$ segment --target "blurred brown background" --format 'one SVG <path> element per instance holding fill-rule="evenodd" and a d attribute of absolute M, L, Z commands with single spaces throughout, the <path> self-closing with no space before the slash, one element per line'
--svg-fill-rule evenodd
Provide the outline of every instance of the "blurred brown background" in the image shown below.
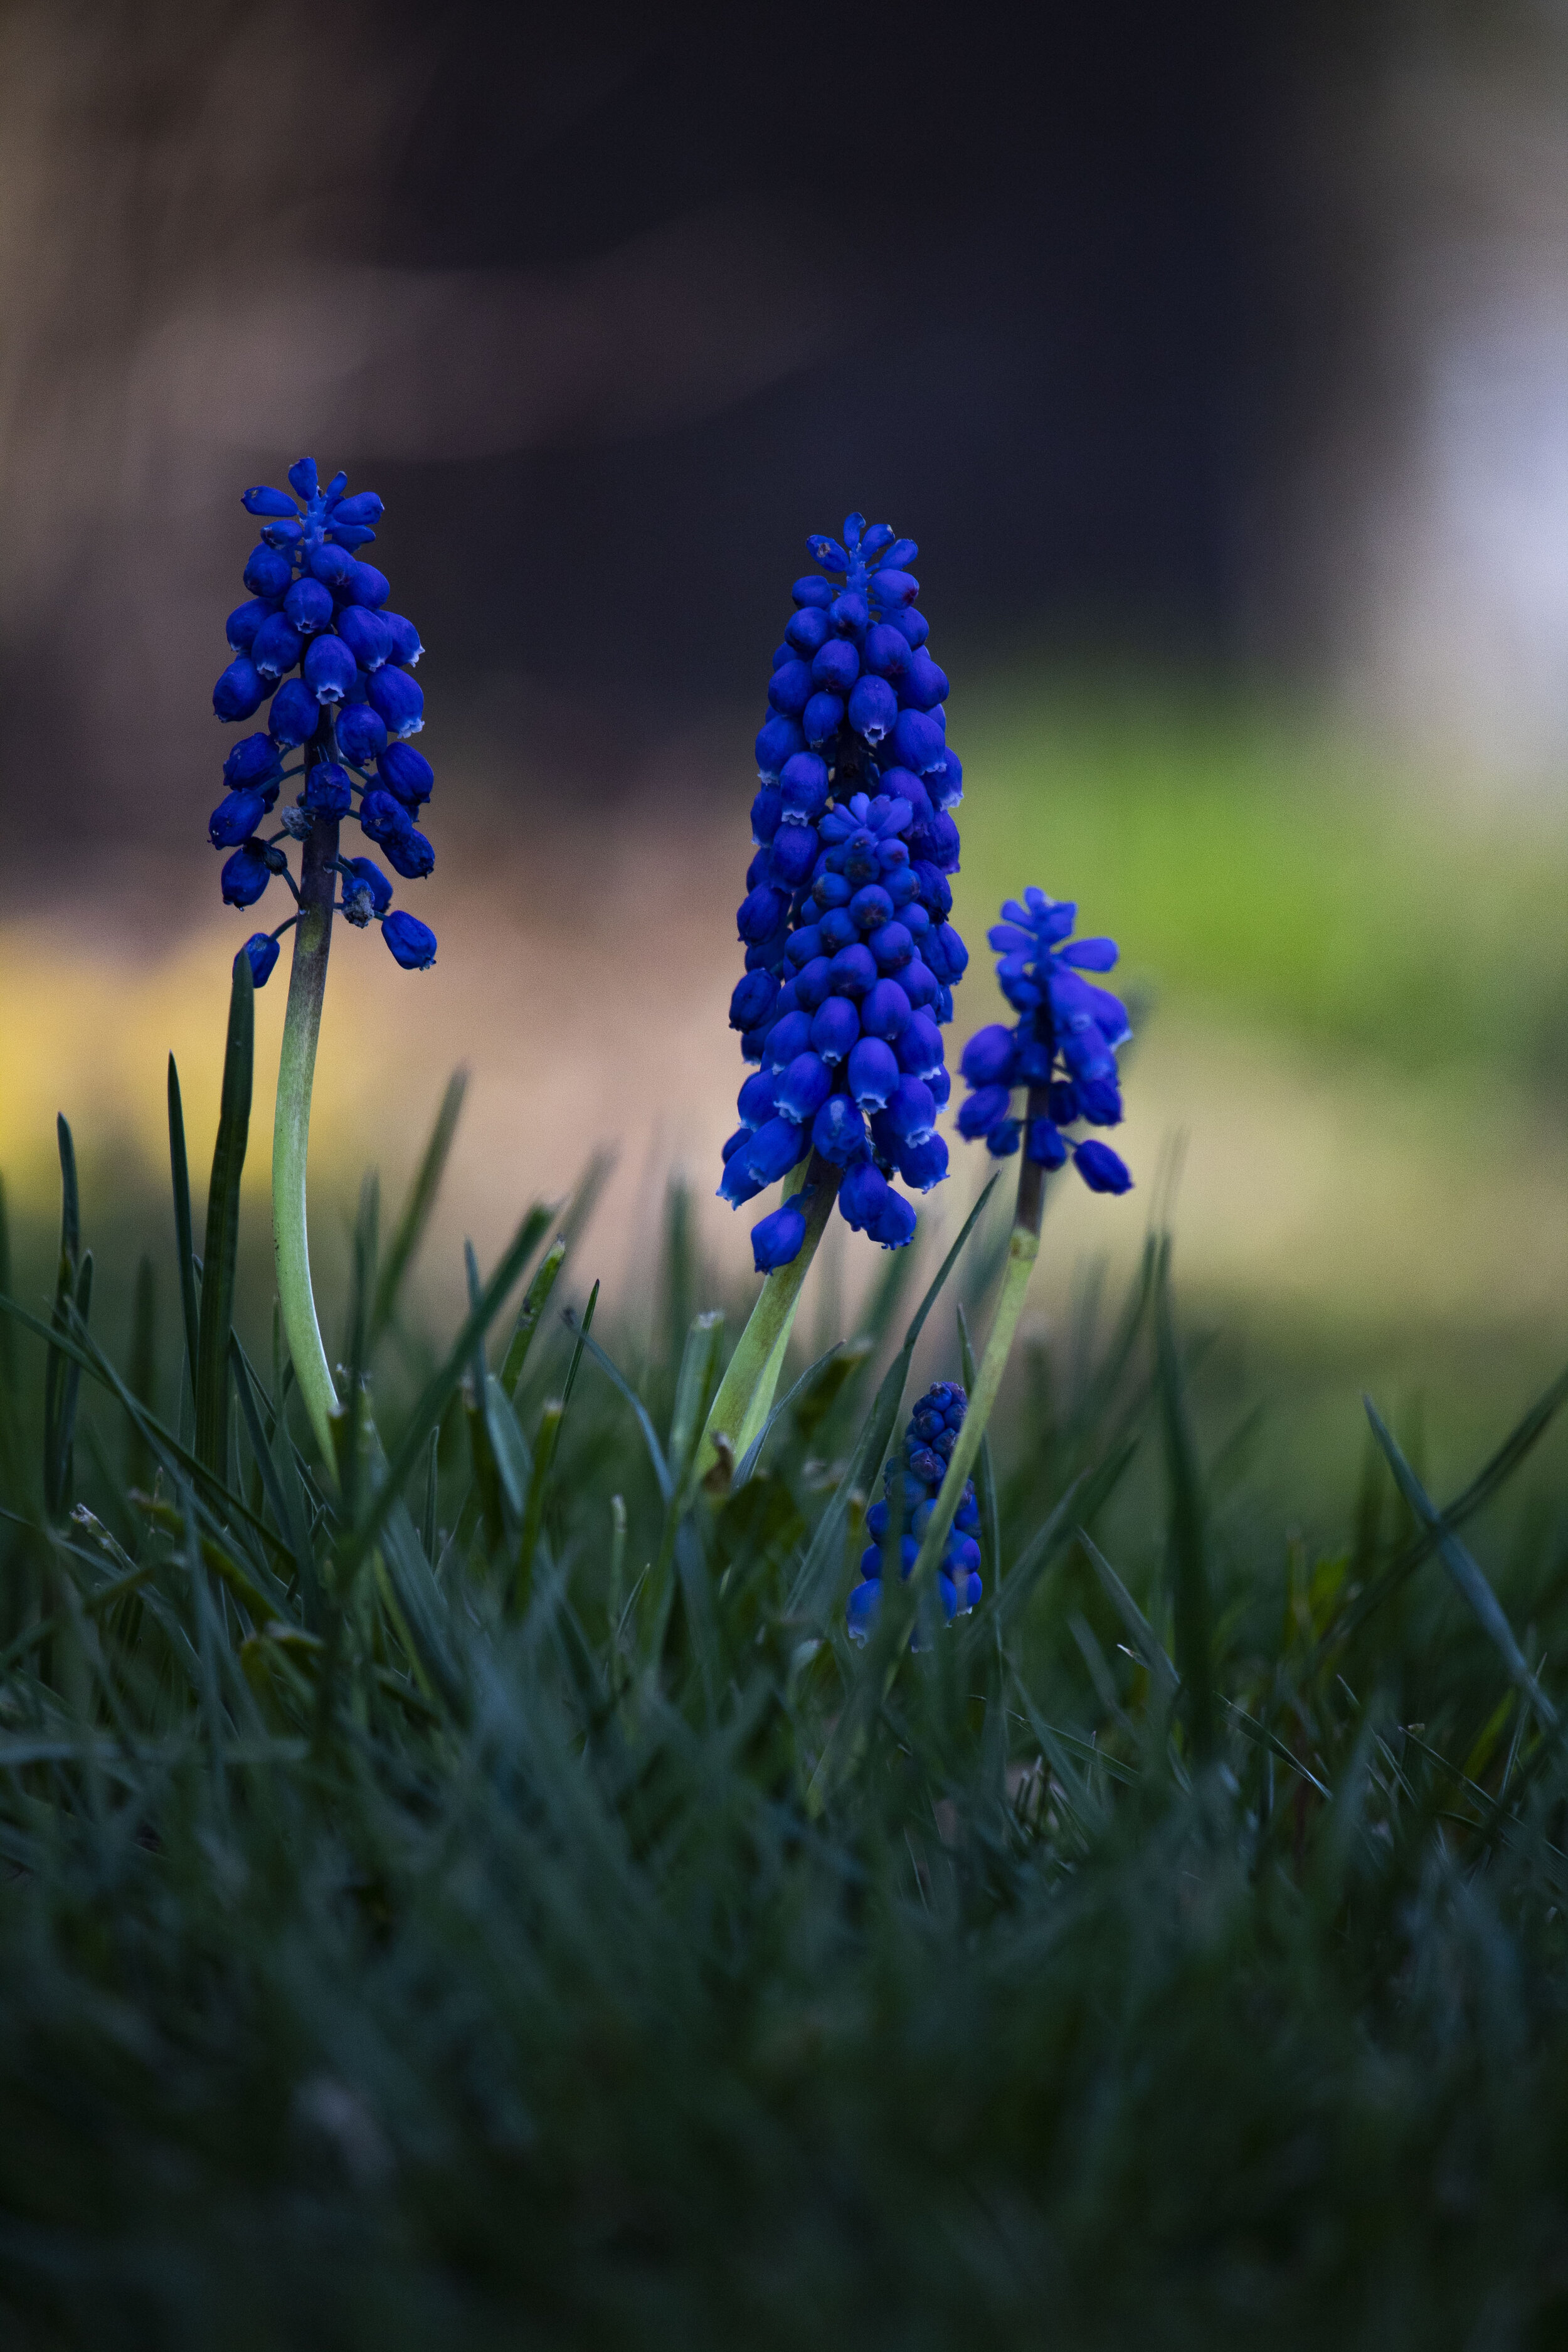
<path fill-rule="evenodd" d="M 0 791 L 7 852 L 0 891 L 0 1160 L 26 1202 L 46 1197 L 56 1107 L 70 1111 L 104 1202 L 160 1164 L 163 1054 L 177 1048 L 198 1124 L 211 1115 L 226 962 L 247 925 L 222 909 L 204 831 L 223 747 L 208 700 L 251 531 L 237 495 L 307 449 L 389 501 L 376 554 L 423 633 L 437 871 L 415 901 L 443 942 L 433 974 L 402 976 L 370 939 L 337 952 L 315 1129 L 323 1247 L 366 1160 L 405 1170 L 451 1063 L 475 1070 L 443 1247 L 462 1229 L 492 1246 L 522 1198 L 613 1140 L 622 1159 L 595 1242 L 607 1271 L 637 1265 L 668 1164 L 687 1164 L 706 1203 L 740 1068 L 725 1025 L 758 707 L 805 536 L 859 505 L 911 534 L 970 782 L 959 919 L 979 953 L 957 1030 L 991 1016 L 983 928 L 1001 892 L 1035 879 L 1121 936 L 1145 1010 L 1129 1087 L 1139 1192 L 1118 1205 L 1063 1195 L 1055 1311 L 1081 1250 L 1134 1251 L 1163 1147 L 1186 1138 L 1177 1222 L 1190 1291 L 1296 1357 L 1368 1369 L 1544 1361 L 1568 1307 L 1564 761 L 1568 735 L 1568 21 L 1548 6 L 1044 7 L 1020 50 L 1010 14 L 390 5 L 14 5 L 0 7 Z M 744 1223 L 709 1203 L 701 1228 L 721 1270 L 744 1269 Z M 981 1173 L 963 1151 L 926 1223 L 952 1224 Z"/>

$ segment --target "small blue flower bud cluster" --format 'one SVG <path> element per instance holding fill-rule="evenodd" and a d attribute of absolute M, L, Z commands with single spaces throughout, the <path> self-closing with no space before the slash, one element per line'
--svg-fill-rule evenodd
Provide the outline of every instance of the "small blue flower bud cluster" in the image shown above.
<path fill-rule="evenodd" d="M 960 1066 L 969 1092 L 956 1120 L 965 1140 L 984 1139 L 998 1159 L 1018 1151 L 1022 1133 L 1027 1158 L 1048 1171 L 1060 1169 L 1070 1155 L 1079 1174 L 1093 1192 L 1119 1194 L 1131 1189 L 1132 1179 L 1119 1155 L 1095 1138 L 1074 1140 L 1062 1131 L 1081 1122 L 1103 1128 L 1120 1123 L 1124 1115 L 1115 1054 L 1131 1034 L 1121 1001 L 1081 976 L 1113 969 L 1120 950 L 1109 938 L 1071 941 L 1077 905 L 1053 901 L 1031 887 L 1023 904 L 1009 899 L 989 934 L 1003 992 L 1021 1016 L 1013 1027 L 991 1024 L 970 1037 Z M 1029 1088 L 1033 1113 L 1023 1122 L 1012 1111 L 1014 1088 Z"/>
<path fill-rule="evenodd" d="M 295 888 L 279 839 L 303 840 L 316 817 L 357 817 L 363 831 L 405 880 L 430 873 L 435 852 L 413 821 L 434 788 L 433 770 L 407 739 L 423 728 L 423 692 L 410 674 L 423 648 L 413 623 L 386 608 L 390 583 L 355 551 L 374 541 L 384 501 L 373 492 L 348 497 L 346 474 L 321 485 L 314 459 L 303 457 L 289 470 L 292 495 L 264 486 L 246 490 L 241 502 L 262 528 L 243 575 L 250 597 L 229 615 L 226 629 L 233 657 L 214 688 L 214 709 L 222 721 L 243 722 L 270 700 L 267 730 L 242 738 L 224 762 L 225 798 L 210 817 L 209 839 L 230 855 L 222 869 L 222 897 L 238 908 L 255 904 L 276 874 Z M 435 961 L 434 932 L 409 913 L 391 911 L 392 885 L 373 860 L 340 858 L 343 916 L 357 928 L 377 920 L 393 958 L 405 969 L 425 969 Z M 257 986 L 263 985 L 279 960 L 279 933 L 258 933 L 245 943 Z M 296 804 L 279 818 L 280 834 L 263 840 L 259 832 L 287 778 L 304 778 Z M 300 765 L 285 769 L 283 759 L 298 751 Z"/>
<path fill-rule="evenodd" d="M 795 583 L 795 611 L 774 656 L 767 716 L 755 742 L 760 785 L 752 811 L 754 855 L 737 920 L 747 967 L 730 1005 L 745 1059 L 759 1066 L 739 1093 L 740 1127 L 725 1146 L 721 1197 L 739 1207 L 816 1152 L 844 1171 L 837 1198 L 845 1220 L 889 1249 L 909 1244 L 917 1215 L 890 1178 L 923 1193 L 946 1176 L 949 1154 L 934 1123 L 951 1091 L 941 1029 L 952 1016 L 952 989 L 968 963 L 967 949 L 949 920 L 960 840 L 951 811 L 962 798 L 962 768 L 944 734 L 948 679 L 927 651 L 928 625 L 915 608 L 920 584 L 906 570 L 917 546 L 856 513 L 846 519 L 844 542 L 819 535 L 807 543 L 822 572 Z M 755 1267 L 764 1273 L 793 1262 L 804 1243 L 808 1196 L 804 1189 L 752 1229 Z"/>
<path fill-rule="evenodd" d="M 913 1567 L 967 1408 L 966 1391 L 955 1383 L 936 1383 L 916 1404 L 907 1429 L 901 1457 L 889 1461 L 883 1476 L 887 1500 L 875 1504 L 867 1515 L 867 1527 L 874 1540 L 860 1557 L 860 1581 L 852 1591 L 846 1609 L 850 1637 L 862 1643 L 868 1635 L 879 1604 L 881 1580 L 888 1564 L 887 1542 L 893 1499 L 901 1502 L 900 1576 L 907 1580 Z M 980 1516 L 973 1482 L 966 1483 L 939 1570 L 938 1585 L 946 1620 L 970 1612 L 982 1599 L 981 1554 L 976 1537 Z"/>

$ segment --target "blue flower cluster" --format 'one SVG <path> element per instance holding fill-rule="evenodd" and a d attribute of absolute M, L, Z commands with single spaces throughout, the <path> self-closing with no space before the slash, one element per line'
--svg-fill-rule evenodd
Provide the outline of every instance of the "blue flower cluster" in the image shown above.
<path fill-rule="evenodd" d="M 1095 1138 L 1074 1140 L 1062 1131 L 1083 1122 L 1099 1127 L 1116 1126 L 1124 1116 L 1115 1054 L 1131 1034 L 1121 1001 L 1082 976 L 1112 969 L 1120 952 L 1110 939 L 1070 940 L 1078 909 L 1031 887 L 1023 904 L 1010 899 L 1002 908 L 1003 920 L 989 932 L 1002 992 L 1021 1017 L 1012 1028 L 994 1023 L 976 1032 L 964 1047 L 960 1068 L 970 1092 L 958 1115 L 959 1132 L 969 1141 L 983 1138 L 998 1159 L 1017 1151 L 1024 1127 L 1026 1156 L 1047 1171 L 1060 1169 L 1070 1155 L 1081 1179 L 1095 1192 L 1122 1194 L 1133 1181 L 1120 1156 Z M 1014 1088 L 1029 1089 L 1028 1117 L 1022 1122 L 1012 1111 Z"/>
<path fill-rule="evenodd" d="M 837 1198 L 846 1221 L 889 1249 L 910 1243 L 917 1213 L 890 1179 L 923 1193 L 947 1174 L 948 1152 L 934 1123 L 951 1091 L 941 1032 L 969 957 L 949 919 L 960 841 L 951 810 L 962 798 L 962 768 L 945 736 L 946 677 L 927 651 L 928 624 L 914 607 L 920 585 L 907 570 L 917 545 L 852 513 L 843 541 L 814 536 L 807 546 L 823 572 L 795 583 L 795 611 L 774 656 L 767 716 L 755 742 L 760 784 L 751 813 L 755 850 L 737 921 L 747 965 L 729 1010 L 746 1060 L 759 1066 L 739 1093 L 741 1126 L 725 1145 L 721 1196 L 739 1207 L 815 1152 L 844 1171 Z M 763 1274 L 793 1262 L 805 1241 L 808 1186 L 752 1229 L 755 1266 Z"/>
<path fill-rule="evenodd" d="M 913 1567 L 967 1408 L 965 1390 L 954 1383 L 936 1383 L 917 1403 L 910 1419 L 900 1459 L 889 1459 L 883 1478 L 888 1500 L 877 1503 L 867 1515 L 867 1527 L 874 1540 L 860 1557 L 860 1580 L 852 1591 L 846 1609 L 851 1638 L 867 1639 L 879 1604 L 892 1499 L 901 1502 L 900 1576 L 907 1579 Z M 966 1483 L 939 1570 L 938 1584 L 947 1620 L 973 1610 L 982 1597 L 981 1554 L 975 1535 L 980 1516 L 973 1482 Z"/>
<path fill-rule="evenodd" d="M 238 908 L 254 905 L 278 874 L 298 896 L 280 841 L 306 839 L 317 820 L 354 817 L 401 877 L 416 880 L 433 870 L 434 849 L 413 822 L 433 788 L 433 770 L 407 740 L 423 727 L 423 693 L 410 673 L 423 648 L 413 623 L 386 608 L 390 583 L 355 551 L 374 541 L 384 501 L 373 492 L 348 497 L 345 473 L 321 486 L 314 459 L 304 457 L 289 470 L 292 496 L 265 486 L 246 490 L 241 503 L 261 521 L 260 540 L 244 568 L 248 600 L 230 614 L 226 629 L 233 657 L 214 688 L 214 709 L 222 721 L 243 722 L 270 700 L 267 730 L 241 739 L 223 763 L 226 796 L 210 818 L 209 837 L 216 848 L 231 852 L 222 870 L 222 897 Z M 339 857 L 342 914 L 358 928 L 376 919 L 394 959 L 405 969 L 426 969 L 436 959 L 436 935 L 411 914 L 391 911 L 393 885 L 373 858 Z M 258 932 L 245 944 L 257 985 L 264 984 L 277 962 L 283 923 L 274 934 Z M 260 831 L 287 778 L 304 779 L 296 803 L 280 816 L 280 832 L 264 839 Z M 285 768 L 284 758 L 297 751 L 300 765 Z"/>

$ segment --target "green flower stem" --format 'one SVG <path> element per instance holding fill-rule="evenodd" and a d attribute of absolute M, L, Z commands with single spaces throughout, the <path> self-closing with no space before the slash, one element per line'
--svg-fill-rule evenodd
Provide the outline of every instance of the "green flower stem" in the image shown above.
<path fill-rule="evenodd" d="M 769 1273 L 715 1397 L 700 1444 L 694 1475 L 700 1483 L 724 1457 L 732 1469 L 762 1429 L 773 1403 L 804 1281 L 831 1212 L 843 1171 L 815 1152 L 804 1169 L 795 1171 L 784 1188 L 785 1199 L 808 1182 L 816 1188 L 802 1247 L 792 1264 Z"/>
<path fill-rule="evenodd" d="M 1005 1270 L 993 1322 L 963 1423 L 910 1580 L 911 1593 L 919 1592 L 935 1574 L 1000 1388 L 1039 1250 L 1045 1192 L 1045 1171 L 1024 1152 L 1021 1163 L 1016 1207 Z M 1048 1111 L 1048 1092 L 1043 1088 L 1030 1090 L 1025 1130 Z M 997 1573 L 996 1563 L 989 1563 L 991 1574 Z"/>
<path fill-rule="evenodd" d="M 332 1423 L 340 1404 L 321 1336 L 312 1289 L 308 1249 L 306 1175 L 311 1093 L 331 933 L 339 833 L 338 820 L 317 815 L 303 847 L 300 905 L 281 1048 L 276 1102 L 273 1157 L 273 1213 L 277 1275 L 282 1322 L 298 1385 L 330 1474 L 337 1462 Z"/>

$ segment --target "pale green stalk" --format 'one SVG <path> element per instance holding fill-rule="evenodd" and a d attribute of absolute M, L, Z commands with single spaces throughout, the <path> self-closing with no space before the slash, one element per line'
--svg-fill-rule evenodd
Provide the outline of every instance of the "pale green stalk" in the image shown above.
<path fill-rule="evenodd" d="M 1021 1162 L 1017 1202 L 1005 1265 L 992 1325 L 962 1425 L 909 1581 L 912 1591 L 923 1589 L 943 1555 L 952 1527 L 1001 1386 L 1040 1244 L 1046 1172 L 1025 1153 Z M 1049 1096 L 1044 1088 L 1030 1091 L 1025 1136 L 1037 1118 L 1047 1115 Z"/>
<path fill-rule="evenodd" d="M 304 845 L 298 919 L 283 1033 L 276 1101 L 273 1159 L 273 1212 L 276 1265 L 281 1318 L 296 1381 L 330 1474 L 336 1461 L 333 1425 L 339 1401 L 320 1332 L 309 1263 L 306 1177 L 311 1091 L 331 932 L 339 830 L 337 819 L 317 816 Z"/>
<path fill-rule="evenodd" d="M 786 1199 L 808 1181 L 816 1187 L 802 1248 L 791 1264 L 768 1275 L 715 1397 L 699 1447 L 694 1476 L 700 1483 L 723 1458 L 732 1469 L 762 1430 L 772 1406 L 805 1276 L 826 1226 L 843 1171 L 814 1152 L 809 1162 L 786 1181 L 784 1195 Z"/>

